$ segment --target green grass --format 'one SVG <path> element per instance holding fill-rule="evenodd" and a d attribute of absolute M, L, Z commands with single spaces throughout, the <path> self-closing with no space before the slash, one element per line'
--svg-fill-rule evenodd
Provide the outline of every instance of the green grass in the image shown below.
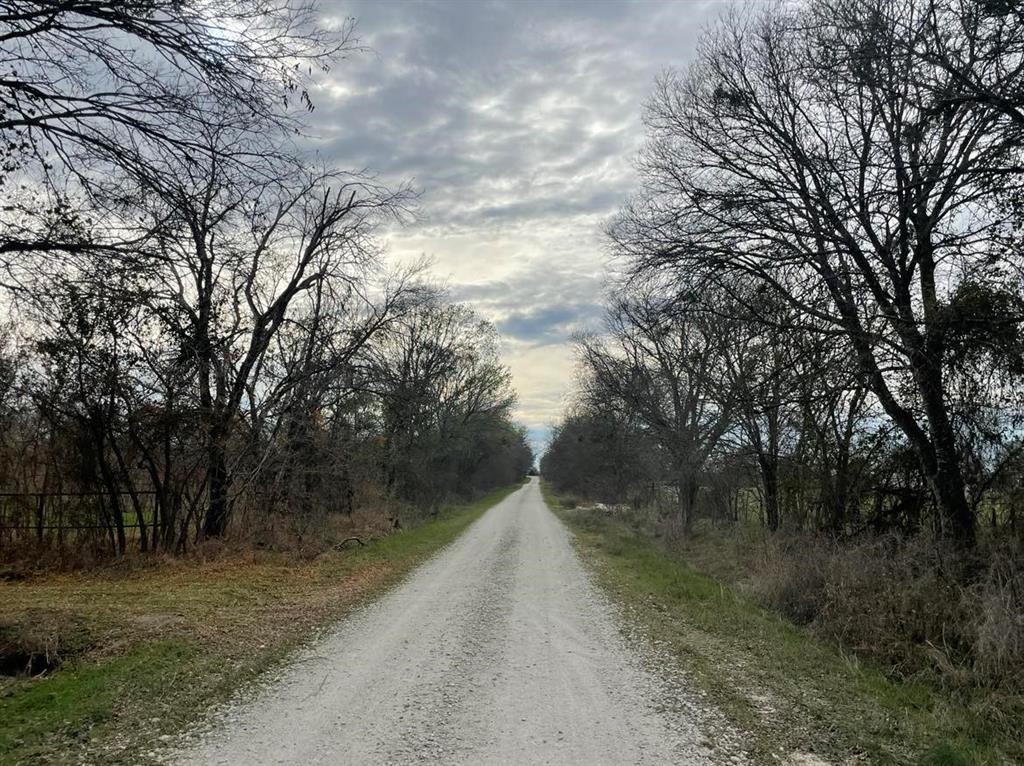
<path fill-rule="evenodd" d="M 183 668 L 189 669 L 197 664 L 198 650 L 193 641 L 160 641 L 135 648 L 124 655 L 104 662 L 84 663 L 55 674 L 44 681 L 24 681 L 8 691 L 0 703 L 0 755 L 8 763 L 60 762 L 79 743 L 87 743 L 108 733 L 115 734 L 120 725 L 119 702 L 127 698 L 140 702 L 138 692 L 152 694 L 153 715 L 163 714 L 159 723 L 165 723 L 168 710 L 161 710 L 168 683 Z M 119 743 L 111 741 L 107 745 L 114 753 L 120 749 Z"/>
<path fill-rule="evenodd" d="M 105 570 L 0 585 L 0 627 L 6 637 L 20 635 L 39 646 L 55 647 L 69 655 L 60 669 L 40 678 L 3 679 L 0 683 L 0 764 L 155 764 L 162 741 L 196 723 L 210 706 L 225 700 L 366 599 L 376 597 L 455 538 L 488 509 L 519 486 L 499 490 L 471 504 L 447 509 L 438 519 L 311 562 L 299 562 L 274 554 L 253 554 L 210 561 L 176 561 L 127 573 Z"/>
<path fill-rule="evenodd" d="M 992 729 L 985 719 L 940 690 L 925 685 L 898 682 L 832 644 L 820 640 L 693 569 L 621 520 L 583 509 L 565 509 L 548 487 L 544 487 L 546 501 L 574 531 L 577 545 L 602 584 L 648 630 L 652 638 L 670 649 L 682 668 L 738 729 L 748 733 L 748 746 L 756 763 L 783 762 L 795 752 L 815 754 L 835 763 L 916 764 L 935 766 L 982 765 L 1024 762 L 1024 748 Z"/>

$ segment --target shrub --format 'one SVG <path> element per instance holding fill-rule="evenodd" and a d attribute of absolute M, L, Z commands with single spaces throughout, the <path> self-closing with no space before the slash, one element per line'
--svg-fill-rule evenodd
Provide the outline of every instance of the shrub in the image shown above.
<path fill-rule="evenodd" d="M 737 533 L 731 546 L 718 537 L 699 537 L 683 546 L 688 559 L 702 569 L 737 584 L 760 603 L 823 636 L 884 663 L 903 677 L 925 675 L 946 686 L 995 686 L 1024 690 L 1024 565 L 1019 550 L 1006 546 L 966 554 L 925 535 L 905 540 L 894 535 L 838 543 L 818 534 L 783 532 L 754 542 Z"/>
<path fill-rule="evenodd" d="M 974 670 L 983 678 L 996 685 L 1009 685 L 1024 689 L 1024 567 L 1019 556 L 1005 553 L 995 555 L 983 581 L 966 594 L 973 606 L 973 644 Z"/>
<path fill-rule="evenodd" d="M 831 545 L 822 538 L 810 535 L 777 536 L 767 539 L 754 562 L 754 574 L 749 587 L 757 599 L 765 605 L 779 612 L 797 624 L 806 625 L 815 620 L 822 610 L 827 588 L 827 578 L 830 560 L 835 556 Z"/>
<path fill-rule="evenodd" d="M 829 568 L 824 604 L 815 624 L 818 630 L 862 652 L 879 658 L 906 676 L 929 669 L 962 680 L 963 669 L 969 664 L 970 642 L 970 614 L 964 607 L 957 555 L 935 541 L 920 537 L 904 544 L 894 537 L 884 537 L 838 548 Z"/>

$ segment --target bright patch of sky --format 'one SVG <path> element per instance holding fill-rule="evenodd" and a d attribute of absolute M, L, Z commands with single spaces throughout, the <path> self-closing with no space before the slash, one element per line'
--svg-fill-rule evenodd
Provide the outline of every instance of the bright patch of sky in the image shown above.
<path fill-rule="evenodd" d="M 537 448 L 563 410 L 573 383 L 571 333 L 599 326 L 608 255 L 601 228 L 636 185 L 633 160 L 642 142 L 641 109 L 659 72 L 688 63 L 700 31 L 723 7 L 719 0 L 630 1 L 476 0 L 321 0 L 326 15 L 356 18 L 359 41 L 371 51 L 351 56 L 332 71 L 315 97 L 314 130 L 318 152 L 340 167 L 371 170 L 391 184 L 411 179 L 421 192 L 421 221 L 387 232 L 390 257 L 402 263 L 429 256 L 436 278 L 449 286 L 454 298 L 472 305 L 501 331 L 503 359 L 510 366 L 519 398 L 516 418 L 529 428 Z"/>

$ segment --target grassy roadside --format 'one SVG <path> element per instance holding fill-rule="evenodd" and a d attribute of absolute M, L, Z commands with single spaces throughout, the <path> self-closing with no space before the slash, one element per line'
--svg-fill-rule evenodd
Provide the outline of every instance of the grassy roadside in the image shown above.
<path fill-rule="evenodd" d="M 1024 746 L 987 724 L 987 720 L 968 706 L 929 686 L 893 682 L 877 669 L 843 653 L 839 647 L 817 639 L 688 566 L 620 520 L 605 514 L 564 507 L 549 487 L 543 486 L 546 501 L 575 533 L 577 544 L 602 584 L 656 640 L 678 657 L 680 665 L 738 729 L 749 733 L 748 745 L 755 763 L 916 764 L 931 766 L 990 765 L 1024 762 Z"/>
<path fill-rule="evenodd" d="M 331 553 L 309 563 L 260 552 L 208 561 L 173 561 L 129 573 L 108 569 L 83 574 L 57 575 L 16 583 L 0 583 L 0 640 L 14 636 L 69 658 L 56 671 L 36 678 L 0 678 L 0 764 L 155 764 L 160 743 L 196 721 L 212 705 L 224 700 L 364 600 L 380 594 L 464 531 L 483 512 L 517 489 L 519 485 L 499 490 L 471 504 L 448 509 L 439 519 L 371 542 L 367 546 Z"/>

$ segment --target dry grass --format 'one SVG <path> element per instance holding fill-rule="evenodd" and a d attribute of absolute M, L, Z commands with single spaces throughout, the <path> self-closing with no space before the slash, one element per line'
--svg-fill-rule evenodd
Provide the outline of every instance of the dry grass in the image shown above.
<path fill-rule="evenodd" d="M 803 534 L 770 537 L 738 561 L 744 573 L 738 583 L 759 602 L 863 655 L 881 662 L 903 678 L 919 678 L 948 687 L 1009 688 L 1024 692 L 1024 570 L 1020 554 L 1005 546 L 993 551 L 992 547 L 968 556 L 926 537 L 909 540 L 881 537 L 841 545 L 817 536 Z M 691 548 L 702 545 L 699 540 L 691 542 Z"/>
<path fill-rule="evenodd" d="M 705 530 L 672 548 L 693 567 L 724 582 L 819 637 L 836 643 L 844 652 L 883 668 L 888 677 L 932 689 L 937 698 L 959 707 L 995 739 L 1024 740 L 1024 558 L 1020 549 L 1011 543 L 985 542 L 969 555 L 924 536 L 909 540 L 886 536 L 839 543 L 824 537 L 803 533 L 782 533 L 770 536 L 751 530 Z"/>
<path fill-rule="evenodd" d="M 315 563 L 269 553 L 206 552 L 186 560 L 166 559 L 143 568 L 106 568 L 99 571 L 53 574 L 0 586 L 0 642 L 8 656 L 46 657 L 61 663 L 59 669 L 38 677 L 0 677 L 0 718 L 8 717 L 9 727 L 0 724 L 0 763 L 71 763 L 86 755 L 91 762 L 141 762 L 137 745 L 170 733 L 204 707 L 227 696 L 238 683 L 253 677 L 287 650 L 391 580 L 402 566 L 385 561 L 343 562 L 344 552 Z M 31 670 L 43 667 L 37 659 Z"/>
<path fill-rule="evenodd" d="M 901 677 L 932 682 L 949 687 L 1004 688 L 1024 693 L 1024 550 L 1018 542 L 985 540 L 970 554 L 923 535 L 910 540 L 888 535 L 838 542 L 824 535 L 787 531 L 770 534 L 758 527 L 698 525 L 690 536 L 684 536 L 671 519 L 660 520 L 654 511 L 634 510 L 618 514 L 621 521 L 686 561 L 694 569 L 727 584 L 790 620 L 882 664 Z"/>

